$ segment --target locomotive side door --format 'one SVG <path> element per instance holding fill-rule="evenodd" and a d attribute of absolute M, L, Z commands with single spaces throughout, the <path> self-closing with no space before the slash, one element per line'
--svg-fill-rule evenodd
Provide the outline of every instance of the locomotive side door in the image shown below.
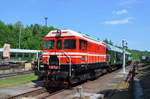
<path fill-rule="evenodd" d="M 85 63 L 84 64 L 88 62 L 88 53 L 87 49 L 88 45 L 87 46 L 87 41 L 83 40 L 80 39 L 79 43 L 80 41 L 80 50 L 83 54 L 82 58 L 81 59 L 81 63 Z"/>

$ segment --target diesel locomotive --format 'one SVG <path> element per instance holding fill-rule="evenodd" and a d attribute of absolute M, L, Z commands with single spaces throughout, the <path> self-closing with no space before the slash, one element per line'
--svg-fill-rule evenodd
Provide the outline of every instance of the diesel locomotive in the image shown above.
<path fill-rule="evenodd" d="M 123 59 L 122 55 L 122 51 L 121 49 L 111 45 L 105 44 L 107 43 L 92 38 L 86 35 L 70 30 L 56 30 L 48 33 L 43 39 L 43 46 L 41 62 L 40 61 L 39 69 L 41 73 L 40 76 L 42 77 L 44 84 L 48 87 L 63 87 L 72 85 L 72 84 L 96 78 L 103 74 L 107 72 L 110 72 L 115 69 L 120 67 L 122 64 L 122 59 Z M 126 55 L 129 56 L 129 53 L 126 52 Z"/>

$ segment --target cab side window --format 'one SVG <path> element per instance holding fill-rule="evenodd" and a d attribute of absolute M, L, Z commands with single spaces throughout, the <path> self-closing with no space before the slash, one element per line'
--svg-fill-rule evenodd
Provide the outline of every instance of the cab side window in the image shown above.
<path fill-rule="evenodd" d="M 57 40 L 56 45 L 56 49 L 62 49 L 62 40 Z"/>
<path fill-rule="evenodd" d="M 44 49 L 54 49 L 54 40 L 44 40 Z"/>
<path fill-rule="evenodd" d="M 74 39 L 65 39 L 64 42 L 64 49 L 76 49 L 76 40 Z"/>
<path fill-rule="evenodd" d="M 79 41 L 80 45 L 79 46 L 80 50 L 87 50 L 87 41 L 83 40 L 82 40 Z"/>

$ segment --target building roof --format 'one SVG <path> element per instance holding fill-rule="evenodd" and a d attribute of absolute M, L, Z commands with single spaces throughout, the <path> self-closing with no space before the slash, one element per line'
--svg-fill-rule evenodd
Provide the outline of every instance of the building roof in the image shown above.
<path fill-rule="evenodd" d="M 35 50 L 23 49 L 10 49 L 10 52 L 21 53 L 36 53 L 41 51 L 39 50 Z M 3 48 L 0 48 L 0 52 L 3 52 Z"/>

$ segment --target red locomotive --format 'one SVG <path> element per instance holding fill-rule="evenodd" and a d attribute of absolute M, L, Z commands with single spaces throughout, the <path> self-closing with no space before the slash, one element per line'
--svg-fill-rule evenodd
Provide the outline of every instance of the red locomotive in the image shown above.
<path fill-rule="evenodd" d="M 57 31 L 52 31 L 47 34 L 43 39 L 42 61 L 40 68 L 39 68 L 45 72 L 42 75 L 45 85 L 49 86 L 50 87 L 58 87 L 67 86 L 71 84 L 95 78 L 99 76 L 103 73 L 112 69 L 109 55 L 107 55 L 108 53 L 109 52 L 105 43 L 94 39 L 86 35 L 70 30 L 55 30 Z M 120 55 L 120 52 L 116 52 L 115 55 Z M 122 63 L 117 62 L 113 64 L 117 65 Z"/>

